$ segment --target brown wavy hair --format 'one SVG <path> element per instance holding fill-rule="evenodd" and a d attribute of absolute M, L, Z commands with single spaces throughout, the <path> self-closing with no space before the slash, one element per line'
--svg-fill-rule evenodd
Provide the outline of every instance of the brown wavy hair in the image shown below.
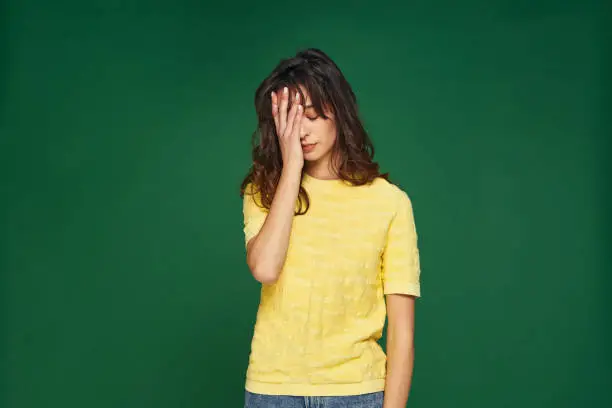
<path fill-rule="evenodd" d="M 388 173 L 380 174 L 379 166 L 374 160 L 374 146 L 365 129 L 359 115 L 357 100 L 352 88 L 334 61 L 320 49 L 310 48 L 298 52 L 294 57 L 282 59 L 270 74 L 261 82 L 255 93 L 255 107 L 258 120 L 257 130 L 252 134 L 252 155 L 253 163 L 241 185 L 240 192 L 241 198 L 246 193 L 260 195 L 261 205 L 269 210 L 279 182 L 283 165 L 280 147 L 271 108 L 271 92 L 278 92 L 284 87 L 288 87 L 292 96 L 298 91 L 302 101 L 306 101 L 300 87 L 304 88 L 310 96 L 314 110 L 323 119 L 336 121 L 337 138 L 333 147 L 332 158 L 337 158 L 336 168 L 339 178 L 355 186 L 367 184 L 379 177 L 389 180 Z M 309 207 L 309 197 L 304 187 L 300 185 L 299 196 L 299 205 L 295 215 L 305 214 Z M 333 119 L 326 115 L 326 110 L 334 115 Z M 250 183 L 253 189 L 247 192 Z M 295 100 L 290 96 L 289 101 Z"/>

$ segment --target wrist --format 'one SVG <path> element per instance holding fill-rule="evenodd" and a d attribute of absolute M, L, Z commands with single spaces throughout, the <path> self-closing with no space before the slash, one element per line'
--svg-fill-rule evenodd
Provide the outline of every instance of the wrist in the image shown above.
<path fill-rule="evenodd" d="M 301 165 L 297 164 L 288 163 L 287 165 L 282 167 L 281 177 L 288 178 L 286 177 L 292 178 L 292 179 L 296 177 L 301 179 L 302 167 Z"/>

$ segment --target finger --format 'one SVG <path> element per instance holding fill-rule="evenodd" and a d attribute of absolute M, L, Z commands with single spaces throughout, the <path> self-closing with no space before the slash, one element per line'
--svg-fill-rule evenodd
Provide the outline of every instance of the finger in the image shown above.
<path fill-rule="evenodd" d="M 279 127 L 278 98 L 276 92 L 272 92 L 271 94 L 272 112 L 273 117 L 277 133 L 277 134 L 281 134 L 279 132 Z"/>
<path fill-rule="evenodd" d="M 299 142 L 301 135 L 300 136 L 301 131 L 301 124 L 302 124 L 304 108 L 301 104 L 300 105 L 299 103 L 297 112 L 294 119 L 293 128 L 294 135 L 292 136 L 295 137 Z"/>
<path fill-rule="evenodd" d="M 287 123 L 287 116 L 288 94 L 288 88 L 284 87 L 283 91 L 279 105 L 279 133 L 280 135 L 284 134 Z"/>
<path fill-rule="evenodd" d="M 293 126 L 298 109 L 299 103 L 298 104 L 299 97 L 297 93 L 295 102 L 293 103 L 288 116 L 287 119 L 287 123 L 284 134 L 289 138 L 293 131 Z"/>

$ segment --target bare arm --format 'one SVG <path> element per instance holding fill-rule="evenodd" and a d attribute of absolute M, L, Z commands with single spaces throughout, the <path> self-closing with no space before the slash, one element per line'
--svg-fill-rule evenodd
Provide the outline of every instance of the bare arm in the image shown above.
<path fill-rule="evenodd" d="M 293 218 L 301 181 L 301 171 L 303 167 L 303 154 L 300 139 L 300 130 L 303 109 L 299 102 L 299 93 L 296 93 L 296 101 L 287 115 L 287 109 L 289 93 L 286 87 L 280 98 L 280 106 L 275 92 L 271 94 L 272 110 L 282 155 L 283 167 L 280 179 L 274 195 L 270 210 L 258 234 L 247 242 L 247 263 L 255 279 L 262 283 L 273 283 L 278 279 L 286 258 Z"/>
<path fill-rule="evenodd" d="M 387 372 L 383 408 L 405 408 L 411 386 L 414 362 L 414 312 L 415 300 L 413 296 L 398 294 L 389 294 L 387 298 L 388 327 L 387 332 Z"/>
<path fill-rule="evenodd" d="M 276 281 L 284 264 L 287 252 L 293 217 L 301 179 L 301 172 L 288 169 L 283 171 L 268 215 L 259 233 L 247 243 L 247 263 L 255 279 L 262 283 L 272 283 Z"/>

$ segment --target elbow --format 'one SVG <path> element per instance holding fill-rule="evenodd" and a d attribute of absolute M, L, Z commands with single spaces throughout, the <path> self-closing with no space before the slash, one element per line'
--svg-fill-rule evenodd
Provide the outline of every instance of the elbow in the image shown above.
<path fill-rule="evenodd" d="M 253 249 L 253 244 L 249 243 L 247 250 L 247 264 L 254 278 L 259 282 L 263 284 L 274 284 L 279 278 L 281 268 L 275 263 L 271 261 L 269 256 L 264 256 L 258 251 Z"/>
<path fill-rule="evenodd" d="M 259 282 L 263 284 L 274 284 L 278 280 L 279 276 L 279 271 L 272 265 L 263 264 L 260 262 L 255 262 L 252 258 L 247 257 L 247 263 L 250 270 L 254 278 Z"/>
<path fill-rule="evenodd" d="M 276 283 L 279 277 L 279 273 L 272 268 L 259 268 L 253 267 L 255 268 L 251 268 L 252 274 L 255 279 L 260 283 L 270 285 Z"/>
<path fill-rule="evenodd" d="M 259 282 L 263 284 L 270 285 L 276 283 L 278 279 L 279 275 L 274 273 L 264 273 L 262 274 L 254 275 L 255 279 Z"/>

